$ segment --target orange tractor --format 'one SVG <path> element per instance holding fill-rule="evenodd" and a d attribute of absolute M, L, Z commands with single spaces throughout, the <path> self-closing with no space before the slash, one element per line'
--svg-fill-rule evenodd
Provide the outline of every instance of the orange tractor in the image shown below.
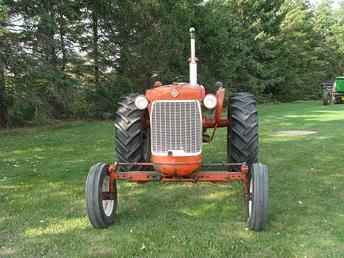
<path fill-rule="evenodd" d="M 142 95 L 133 94 L 123 98 L 119 103 L 115 121 L 116 133 L 115 139 L 116 143 L 117 162 L 112 164 L 98 163 L 91 167 L 86 182 L 86 195 L 87 213 L 91 223 L 96 228 L 105 228 L 112 224 L 116 221 L 117 204 L 118 202 L 116 181 L 121 180 L 126 180 L 130 182 L 143 183 L 154 181 L 167 182 L 187 182 L 196 183 L 200 182 L 227 183 L 238 181 L 242 183 L 248 218 L 248 227 L 253 230 L 260 231 L 265 227 L 267 220 L 268 196 L 268 170 L 266 166 L 258 162 L 258 121 L 255 96 L 245 92 L 233 94 L 229 99 L 227 104 L 228 110 L 226 118 L 222 117 L 225 99 L 225 90 L 221 83 L 217 83 L 218 89 L 215 94 L 210 93 L 201 85 L 197 83 L 197 59 L 195 55 L 195 30 L 191 27 L 191 56 L 189 60 L 190 74 L 190 83 L 174 83 L 170 85 L 163 85 L 158 81 Z M 202 156 L 202 143 L 210 143 L 217 128 L 227 127 L 227 162 L 216 164 L 204 164 Z M 211 136 L 207 134 L 208 129 L 213 129 Z"/>

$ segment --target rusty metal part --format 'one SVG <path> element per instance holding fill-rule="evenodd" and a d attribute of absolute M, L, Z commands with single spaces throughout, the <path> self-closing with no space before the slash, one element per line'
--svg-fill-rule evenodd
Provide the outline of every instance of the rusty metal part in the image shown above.
<path fill-rule="evenodd" d="M 125 163 L 119 162 L 110 165 L 111 169 L 112 169 L 117 166 L 151 166 L 154 164 L 150 162 L 141 162 Z M 222 162 L 220 163 L 204 163 L 203 162 L 202 167 L 210 167 L 227 166 L 237 166 L 239 167 L 244 165 L 244 163 L 232 163 Z M 178 164 L 185 165 L 190 164 L 188 163 L 180 163 Z M 166 163 L 169 165 L 173 165 L 176 163 Z"/>
<path fill-rule="evenodd" d="M 206 117 L 203 117 L 203 128 L 213 128 L 218 127 L 216 128 L 224 127 L 228 127 L 230 125 L 230 121 L 227 119 L 221 119 L 221 120 L 217 122 L 213 119 L 210 119 Z"/>
<path fill-rule="evenodd" d="M 243 163 L 225 163 L 209 164 L 205 164 L 201 167 L 217 167 L 222 166 L 227 167 L 231 167 L 235 166 L 240 167 L 239 171 L 205 171 L 195 172 L 190 175 L 186 176 L 168 176 L 158 172 L 152 171 L 140 171 L 122 172 L 118 172 L 119 166 L 127 166 L 131 165 L 146 166 L 152 166 L 154 163 L 114 163 L 108 167 L 108 172 L 112 180 L 126 180 L 131 182 L 144 183 L 153 181 L 168 182 L 191 182 L 195 183 L 200 182 L 225 183 L 236 181 L 241 181 L 243 184 L 245 197 L 247 201 L 249 197 L 249 171 L 247 166 Z"/>
<path fill-rule="evenodd" d="M 223 118 L 221 118 L 224 106 L 225 89 L 222 87 L 221 87 L 217 90 L 216 95 L 217 101 L 217 105 L 215 111 L 215 124 L 218 125 L 221 123 L 222 119 Z"/>

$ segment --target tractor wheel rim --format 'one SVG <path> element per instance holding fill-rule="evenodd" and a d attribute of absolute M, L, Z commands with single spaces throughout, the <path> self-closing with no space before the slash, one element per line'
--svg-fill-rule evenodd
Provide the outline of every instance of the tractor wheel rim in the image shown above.
<path fill-rule="evenodd" d="M 114 207 L 114 200 L 102 200 L 102 204 L 105 215 L 108 217 L 112 214 Z M 102 188 L 102 192 L 109 192 L 110 190 L 110 178 L 109 176 L 105 176 L 103 181 Z"/>
<path fill-rule="evenodd" d="M 251 217 L 252 211 L 252 207 L 253 203 L 252 198 L 253 200 L 253 181 L 254 180 L 250 179 L 249 192 L 248 210 L 249 219 Z"/>

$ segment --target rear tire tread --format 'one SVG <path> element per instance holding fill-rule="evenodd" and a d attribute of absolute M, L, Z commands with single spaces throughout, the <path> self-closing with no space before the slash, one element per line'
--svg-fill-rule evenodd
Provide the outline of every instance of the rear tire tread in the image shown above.
<path fill-rule="evenodd" d="M 258 117 L 256 107 L 256 100 L 254 96 L 249 93 L 242 92 L 234 94 L 230 100 L 228 115 L 231 121 L 231 125 L 228 129 L 228 158 L 229 162 L 238 163 L 246 162 L 249 166 L 256 162 L 257 162 L 259 149 L 258 142 Z"/>
<path fill-rule="evenodd" d="M 118 162 L 126 163 L 145 162 L 149 162 L 149 160 L 144 160 L 145 153 L 144 152 L 144 145 L 145 143 L 143 135 L 145 128 L 143 128 L 142 123 L 143 118 L 146 111 L 138 109 L 135 105 L 135 99 L 139 94 L 131 94 L 127 96 L 122 98 L 121 98 L 119 103 L 119 107 L 116 113 L 115 126 L 116 130 L 115 143 L 116 147 L 115 148 Z M 128 166 L 126 167 L 120 167 L 120 171 L 126 171 L 139 170 L 143 168 L 136 166 Z"/>

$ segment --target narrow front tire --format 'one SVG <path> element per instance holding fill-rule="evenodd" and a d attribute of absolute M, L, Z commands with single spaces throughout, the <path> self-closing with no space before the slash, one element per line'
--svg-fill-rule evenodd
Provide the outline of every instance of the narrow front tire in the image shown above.
<path fill-rule="evenodd" d="M 105 228 L 113 224 L 115 221 L 118 200 L 117 197 L 117 192 L 116 181 L 112 180 L 108 174 L 108 165 L 102 163 L 98 163 L 92 166 L 87 177 L 86 182 L 86 209 L 88 217 L 90 221 L 94 228 Z"/>
<path fill-rule="evenodd" d="M 331 95 L 328 91 L 324 91 L 323 94 L 323 105 L 329 105 L 331 102 Z"/>
<path fill-rule="evenodd" d="M 248 210 L 248 225 L 249 229 L 256 231 L 260 231 L 264 229 L 266 225 L 268 217 L 268 170 L 267 166 L 260 163 L 256 163 L 252 165 L 250 175 L 249 191 Z"/>

